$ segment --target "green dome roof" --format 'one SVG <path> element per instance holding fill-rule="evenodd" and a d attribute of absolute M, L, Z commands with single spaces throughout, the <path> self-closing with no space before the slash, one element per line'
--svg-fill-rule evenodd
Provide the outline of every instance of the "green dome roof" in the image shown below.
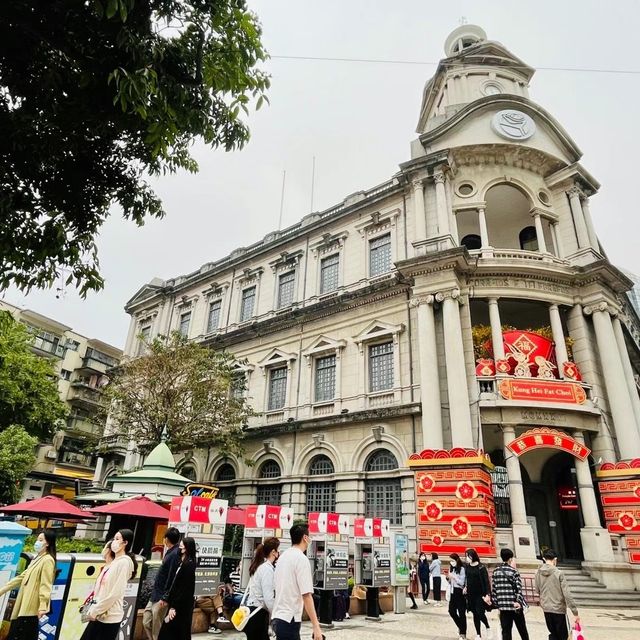
<path fill-rule="evenodd" d="M 150 452 L 142 466 L 143 469 L 166 469 L 171 471 L 175 471 L 175 463 L 173 455 L 165 442 L 161 442 Z"/>

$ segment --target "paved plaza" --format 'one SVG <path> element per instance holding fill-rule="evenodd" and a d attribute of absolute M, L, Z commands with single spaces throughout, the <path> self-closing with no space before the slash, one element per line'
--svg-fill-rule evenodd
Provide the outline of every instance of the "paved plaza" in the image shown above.
<path fill-rule="evenodd" d="M 370 640 L 374 639 L 405 640 L 421 639 L 434 640 L 458 640 L 457 629 L 448 615 L 446 607 L 438 608 L 420 605 L 418 611 L 408 611 L 404 614 L 386 614 L 381 617 L 381 622 L 370 622 L 361 615 L 335 625 L 333 629 L 324 629 L 327 640 Z M 640 610 L 608 609 L 585 609 L 580 612 L 584 632 L 585 640 L 640 640 Z M 527 615 L 527 623 L 531 640 L 547 640 L 548 636 L 544 622 L 543 613 L 539 607 L 531 607 Z M 226 631 L 219 635 L 199 634 L 192 636 L 199 640 L 206 638 L 217 637 L 227 640 L 240 640 L 246 637 L 242 632 Z M 493 612 L 490 619 L 494 640 L 500 640 L 499 624 L 497 618 L 497 613 Z M 311 626 L 304 622 L 301 638 L 305 640 L 311 637 Z M 475 635 L 471 615 L 467 615 L 469 627 L 467 637 L 471 640 Z M 519 637 L 514 628 L 513 636 L 514 640 Z"/>

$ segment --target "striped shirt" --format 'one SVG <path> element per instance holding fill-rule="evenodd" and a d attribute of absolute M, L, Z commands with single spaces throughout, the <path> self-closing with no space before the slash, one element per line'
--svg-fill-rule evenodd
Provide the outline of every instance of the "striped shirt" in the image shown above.
<path fill-rule="evenodd" d="M 518 602 L 522 608 L 526 608 L 527 604 L 522 593 L 522 585 L 520 575 L 517 570 L 505 563 L 499 566 L 493 571 L 491 595 L 494 606 L 501 610 L 515 610 L 514 602 Z"/>

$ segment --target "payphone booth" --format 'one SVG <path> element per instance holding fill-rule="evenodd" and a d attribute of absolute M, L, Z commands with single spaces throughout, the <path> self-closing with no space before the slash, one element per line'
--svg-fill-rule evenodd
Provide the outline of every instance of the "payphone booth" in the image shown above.
<path fill-rule="evenodd" d="M 245 589 L 249 581 L 249 569 L 257 546 L 270 537 L 277 537 L 280 541 L 280 552 L 291 546 L 289 533 L 294 521 L 292 508 L 273 505 L 250 505 L 245 508 L 245 525 L 243 537 L 242 557 L 240 569 L 241 573 L 241 588 Z"/>
<path fill-rule="evenodd" d="M 213 499 L 196 496 L 174 497 L 171 503 L 169 522 L 169 526 L 174 526 L 183 534 L 194 538 L 197 552 L 195 596 L 211 596 L 216 593 L 221 580 L 221 569 L 224 538 L 228 509 L 228 500 Z"/>
<path fill-rule="evenodd" d="M 367 587 L 367 618 L 379 619 L 379 604 L 378 606 L 379 587 L 391 587 L 391 563 L 390 524 L 388 519 L 372 518 L 355 518 L 354 523 L 355 559 L 355 578 L 356 584 L 361 584 Z"/>
<path fill-rule="evenodd" d="M 334 590 L 344 590 L 348 589 L 349 541 L 349 517 L 335 513 L 311 512 L 308 515 L 308 523 L 311 541 L 307 553 L 311 566 L 314 588 L 320 590 L 319 620 L 322 625 L 332 625 L 333 603 Z"/>

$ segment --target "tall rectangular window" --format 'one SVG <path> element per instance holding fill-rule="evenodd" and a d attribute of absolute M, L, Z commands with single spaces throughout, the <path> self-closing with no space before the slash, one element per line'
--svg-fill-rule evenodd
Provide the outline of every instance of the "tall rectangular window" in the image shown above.
<path fill-rule="evenodd" d="M 380 517 L 389 519 L 391 524 L 402 524 L 402 499 L 401 484 L 399 479 L 380 479 L 378 480 L 367 480 L 365 483 L 365 517 Z"/>
<path fill-rule="evenodd" d="M 391 234 L 386 234 L 373 239 L 369 243 L 369 269 L 370 277 L 372 277 L 387 273 L 391 270 Z"/>
<path fill-rule="evenodd" d="M 243 290 L 242 292 L 240 316 L 240 322 L 246 321 L 253 317 L 254 313 L 256 293 L 256 287 L 252 286 Z"/>
<path fill-rule="evenodd" d="M 180 317 L 179 330 L 180 335 L 184 337 L 188 337 L 191 318 L 191 311 L 181 313 Z"/>
<path fill-rule="evenodd" d="M 221 300 L 217 300 L 210 303 L 209 308 L 209 312 L 207 322 L 207 333 L 211 333 L 219 327 L 221 310 L 222 302 Z"/>
<path fill-rule="evenodd" d="M 277 484 L 273 485 L 260 484 L 257 489 L 257 503 L 267 505 L 281 505 L 281 485 Z"/>
<path fill-rule="evenodd" d="M 151 330 L 151 326 L 147 325 L 140 329 L 140 340 L 138 344 L 137 355 L 142 355 L 146 348 L 146 344 L 150 338 Z"/>
<path fill-rule="evenodd" d="M 386 343 L 369 346 L 369 390 L 372 392 L 390 389 L 393 387 L 394 370 L 393 365 L 393 342 Z"/>
<path fill-rule="evenodd" d="M 338 288 L 339 282 L 339 254 L 335 254 L 322 259 L 320 265 L 320 293 L 322 294 L 334 291 Z"/>
<path fill-rule="evenodd" d="M 316 402 L 321 402 L 333 400 L 335 396 L 336 368 L 336 355 L 330 355 L 328 356 L 316 358 L 315 363 L 315 390 L 314 397 Z"/>
<path fill-rule="evenodd" d="M 335 512 L 336 506 L 336 486 L 334 482 L 320 482 L 316 483 L 307 483 L 307 513 L 312 512 Z"/>
<path fill-rule="evenodd" d="M 278 287 L 278 293 L 277 308 L 280 309 L 288 307 L 293 303 L 294 299 L 295 271 L 290 271 L 279 276 Z"/>
<path fill-rule="evenodd" d="M 285 406 L 286 396 L 287 374 L 287 367 L 281 367 L 270 370 L 269 381 L 268 411 L 281 409 Z"/>

